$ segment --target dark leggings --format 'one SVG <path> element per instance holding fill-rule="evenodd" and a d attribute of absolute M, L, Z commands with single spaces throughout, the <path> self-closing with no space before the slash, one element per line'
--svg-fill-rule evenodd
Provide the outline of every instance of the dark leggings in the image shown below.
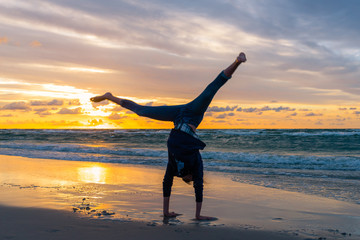
<path fill-rule="evenodd" d="M 184 114 L 184 117 L 201 116 L 205 113 L 214 96 L 217 92 L 226 82 L 229 78 L 222 72 L 212 81 L 198 97 L 192 101 L 188 103 L 183 105 L 163 106 L 146 106 L 140 105 L 130 100 L 122 99 L 121 106 L 132 111 L 138 115 L 150 118 L 157 120 L 166 121 L 172 121 L 174 122 L 183 116 L 180 115 Z M 197 125 L 201 123 L 199 122 Z"/>

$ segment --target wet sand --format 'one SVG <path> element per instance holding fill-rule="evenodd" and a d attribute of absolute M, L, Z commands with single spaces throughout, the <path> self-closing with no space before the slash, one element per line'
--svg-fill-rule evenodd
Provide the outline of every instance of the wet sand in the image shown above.
<path fill-rule="evenodd" d="M 216 240 L 221 239 L 246 239 L 263 240 L 267 239 L 288 240 L 290 235 L 266 231 L 252 230 L 245 230 L 225 227 L 219 228 L 204 227 L 193 225 L 165 225 L 155 226 L 150 223 L 142 222 L 125 222 L 98 220 L 87 218 L 79 218 L 68 212 L 55 210 L 30 208 L 25 209 L 9 207 L 0 207 L 0 224 L 1 230 L 0 235 L 0 239 L 36 239 L 40 240 L 57 239 L 137 239 L 212 239 Z"/>
<path fill-rule="evenodd" d="M 195 200 L 192 186 L 175 179 L 171 201 L 171 210 L 184 214 L 174 219 L 163 219 L 162 214 L 162 178 L 165 170 L 140 166 L 86 162 L 78 162 L 5 156 L 0 156 L 0 239 L 97 239 L 101 237 L 128 239 L 187 239 L 191 238 L 220 239 L 360 239 L 360 205 L 297 193 L 239 183 L 221 174 L 206 172 L 203 209 L 203 214 L 218 217 L 217 221 L 204 222 L 194 221 Z"/>

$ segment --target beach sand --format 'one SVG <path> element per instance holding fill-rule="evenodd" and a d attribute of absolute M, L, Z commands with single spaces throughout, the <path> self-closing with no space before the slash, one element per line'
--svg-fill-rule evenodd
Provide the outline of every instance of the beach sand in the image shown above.
<path fill-rule="evenodd" d="M 206 172 L 204 193 L 203 214 L 218 217 L 220 220 L 199 222 L 194 220 L 195 199 L 192 187 L 175 178 L 172 194 L 170 210 L 184 214 L 174 219 L 163 219 L 162 214 L 162 179 L 165 170 L 141 166 L 41 159 L 34 159 L 12 156 L 0 156 L 0 239 L 97 239 L 101 238 L 114 239 L 264 239 L 360 239 L 360 205 L 324 198 L 235 182 L 225 174 Z"/>

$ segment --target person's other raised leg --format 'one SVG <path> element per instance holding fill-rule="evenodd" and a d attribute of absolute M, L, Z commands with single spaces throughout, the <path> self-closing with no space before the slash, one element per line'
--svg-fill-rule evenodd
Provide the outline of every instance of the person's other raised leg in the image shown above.
<path fill-rule="evenodd" d="M 182 105 L 168 106 L 146 106 L 140 105 L 130 100 L 126 99 L 119 98 L 114 96 L 110 93 L 108 92 L 103 95 L 94 97 L 90 99 L 91 101 L 95 102 L 99 102 L 104 100 L 108 100 L 113 102 L 123 107 L 132 111 L 138 115 L 141 116 L 163 121 L 174 121 L 174 120 L 178 113 Z"/>

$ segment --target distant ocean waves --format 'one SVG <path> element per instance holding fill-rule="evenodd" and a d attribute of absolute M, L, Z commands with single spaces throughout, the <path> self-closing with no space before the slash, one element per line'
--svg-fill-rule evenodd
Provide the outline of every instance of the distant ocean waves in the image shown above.
<path fill-rule="evenodd" d="M 165 166 L 167 162 L 167 149 L 131 148 L 109 144 L 109 146 L 104 146 L 64 143 L 60 144 L 52 143 L 20 143 L 0 142 L 0 153 L 6 155 L 13 155 L 24 156 L 32 158 L 46 158 L 67 160 L 120 163 Z M 217 171 L 236 172 L 240 169 L 252 168 L 259 169 L 267 168 L 272 169 L 318 170 L 341 171 L 356 171 L 360 169 L 360 158 L 357 156 L 320 156 L 298 155 L 283 155 L 260 153 L 232 152 L 210 151 L 202 151 L 204 163 L 208 168 Z"/>
<path fill-rule="evenodd" d="M 360 195 L 360 130 L 354 129 L 338 130 L 323 129 L 319 130 L 199 130 L 199 136 L 208 145 L 202 153 L 204 161 L 205 170 L 221 172 L 229 176 L 235 181 L 277 188 L 314 194 L 352 202 L 359 203 Z M 167 161 L 166 141 L 170 130 L 0 130 L 0 154 L 23 156 L 33 158 L 45 158 L 78 161 L 88 161 L 112 163 L 137 164 L 153 166 L 165 168 Z"/>
<path fill-rule="evenodd" d="M 165 164 L 167 157 L 167 151 L 161 150 L 144 149 L 134 148 L 110 147 L 89 146 L 74 144 L 6 144 L 0 143 L 0 153 L 6 155 L 12 155 L 23 156 L 33 158 L 46 158 L 63 160 L 84 161 L 114 163 L 138 164 L 153 165 L 160 166 Z"/>

